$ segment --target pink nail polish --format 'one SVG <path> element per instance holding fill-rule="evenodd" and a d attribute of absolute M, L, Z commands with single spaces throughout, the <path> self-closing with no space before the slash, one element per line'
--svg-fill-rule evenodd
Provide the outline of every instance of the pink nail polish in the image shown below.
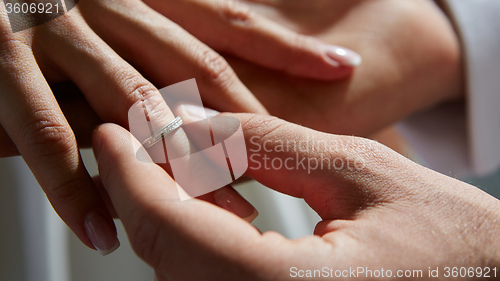
<path fill-rule="evenodd" d="M 253 221 L 258 215 L 257 210 L 236 191 L 231 187 L 224 187 L 214 192 L 214 198 L 217 205 L 237 215 L 245 220 L 249 222 Z"/>
<path fill-rule="evenodd" d="M 327 58 L 331 60 L 331 63 L 337 66 L 341 65 L 355 67 L 359 66 L 361 64 L 362 60 L 361 56 L 357 53 L 349 49 L 343 47 L 332 45 L 325 45 L 325 51 Z"/>
<path fill-rule="evenodd" d="M 86 219 L 84 225 L 87 235 L 96 249 L 100 254 L 104 256 L 109 254 L 116 250 L 120 245 L 119 241 L 117 237 L 114 229 L 101 214 L 97 213 L 91 213 Z"/>

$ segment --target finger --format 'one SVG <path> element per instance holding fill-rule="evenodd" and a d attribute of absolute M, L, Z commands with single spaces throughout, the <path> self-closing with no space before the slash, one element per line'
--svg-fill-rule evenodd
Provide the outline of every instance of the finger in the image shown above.
<path fill-rule="evenodd" d="M 127 125 L 137 138 L 143 141 L 157 132 L 173 120 L 174 116 L 157 89 L 121 58 L 90 30 L 83 25 L 72 26 L 73 22 L 69 22 L 61 31 L 56 24 L 44 33 L 56 43 L 53 48 L 62 48 L 56 57 L 52 57 L 59 65 L 79 86 L 89 102 L 102 119 L 114 121 L 118 123 Z M 191 158 L 193 149 L 183 130 L 179 129 L 165 137 L 162 141 L 150 147 L 148 151 L 156 163 L 163 163 L 162 167 L 171 173 L 168 160 L 184 157 Z M 199 188 L 204 183 L 187 175 L 186 177 L 193 185 L 185 187 L 188 196 L 197 196 L 215 189 L 204 190 Z M 76 37 L 61 37 L 60 32 L 64 32 L 68 29 L 80 35 Z M 85 48 L 77 48 L 73 46 L 85 46 Z M 173 198 L 163 198 L 168 199 L 179 198 L 179 194 Z M 75 61 L 79 68 L 74 67 Z M 78 18 L 74 20 L 78 24 Z M 193 187 L 194 192 L 189 188 Z M 204 166 L 210 168 L 208 164 Z"/>
<path fill-rule="evenodd" d="M 44 38 L 49 42 L 45 45 L 48 55 L 80 89 L 93 109 L 102 120 L 114 122 L 130 128 L 129 121 L 135 122 L 130 114 L 141 115 L 144 120 L 150 120 L 139 130 L 134 130 L 136 137 L 142 141 L 157 132 L 175 118 L 173 114 L 156 87 L 147 80 L 136 70 L 119 56 L 89 28 L 76 11 L 67 18 L 57 21 L 43 29 L 39 29 L 35 39 Z M 170 143 L 177 148 L 176 152 L 180 155 L 188 155 L 191 149 L 182 130 L 179 130 L 165 138 L 165 142 Z M 161 142 L 148 149 L 150 154 L 160 157 L 154 160 L 159 163 L 165 163 L 166 152 Z"/>
<path fill-rule="evenodd" d="M 54 59 L 61 67 L 79 86 L 89 102 L 102 119 L 114 121 L 120 124 L 126 124 L 141 142 L 155 133 L 171 122 L 175 117 L 155 87 L 122 59 L 90 30 L 82 25 L 75 26 L 67 25 L 65 29 L 59 30 L 56 25 L 44 32 L 57 43 L 52 47 L 63 48 Z M 188 160 L 193 153 L 193 149 L 182 128 L 168 135 L 164 139 L 148 149 L 149 154 L 153 156 L 153 160 L 158 163 L 166 170 L 173 174 L 169 166 L 168 160 L 186 156 Z M 192 185 L 184 186 L 189 196 L 197 196 L 215 189 L 203 189 L 205 183 L 199 178 L 193 178 L 186 174 L 185 177 Z M 67 39 L 65 37 L 61 38 L 60 33 L 55 31 L 64 32 L 67 28 L 80 36 Z M 205 173 L 211 171 L 212 166 L 190 161 L 194 165 L 206 167 Z M 75 69 L 74 64 L 76 60 L 80 69 Z M 74 48 L 74 46 L 87 46 L 84 48 Z M 178 173 L 175 180 L 179 181 Z M 207 177 L 204 181 L 210 181 Z M 75 24 L 71 22 L 67 24 Z M 175 198 L 179 198 L 178 194 Z"/>
<path fill-rule="evenodd" d="M 177 192 L 176 182 L 158 165 L 136 160 L 136 151 L 142 146 L 125 130 L 115 125 L 106 124 L 99 127 L 93 137 L 94 150 L 98 163 L 102 182 L 128 234 L 132 245 L 137 254 L 156 269 L 162 270 L 175 280 L 180 280 L 195 276 L 207 278 L 220 273 L 232 275 L 236 266 L 242 266 L 234 262 L 249 259 L 243 253 L 249 254 L 250 245 L 260 236 L 259 232 L 249 224 L 235 215 L 207 202 L 196 199 L 185 201 L 164 201 L 156 198 L 170 197 Z M 191 267 L 195 262 L 204 276 L 198 276 L 199 273 L 193 272 Z"/>
<path fill-rule="evenodd" d="M 2 95 L 0 95 L 0 122 L 11 140 L 16 144 L 17 148 L 32 171 L 54 208 L 60 216 L 75 233 L 83 243 L 90 247 L 99 250 L 102 254 L 106 254 L 115 249 L 118 243 L 114 224 L 80 157 L 74 134 L 68 124 L 38 67 L 31 51 L 27 46 L 16 41 L 11 41 L 3 44 L 4 50 L 0 56 L 0 82 Z M 102 239 L 95 241 L 93 234 L 100 230 Z"/>
<path fill-rule="evenodd" d="M 391 198 L 386 184 L 376 184 L 368 180 L 378 174 L 381 179 L 388 169 L 394 169 L 396 173 L 401 173 L 406 169 L 410 169 L 409 163 L 391 150 L 371 140 L 347 136 L 339 136 L 322 133 L 269 116 L 246 114 L 229 114 L 225 113 L 218 116 L 229 116 L 238 119 L 242 125 L 247 150 L 248 168 L 246 175 L 255 179 L 263 184 L 280 192 L 303 199 L 325 219 L 349 219 L 375 202 L 389 202 Z M 193 107 L 185 107 L 183 119 L 196 118 Z M 233 125 L 229 123 L 225 126 L 218 125 L 225 130 Z M 372 165 L 382 161 L 384 165 Z M 215 163 L 216 159 L 207 154 Z M 218 165 L 225 165 L 219 161 Z M 397 165 L 387 163 L 398 163 Z"/>
<path fill-rule="evenodd" d="M 250 160 L 249 167 L 246 174 L 252 176 L 251 170 L 270 170 L 272 161 L 268 158 L 272 155 L 274 157 L 279 156 L 278 160 L 289 157 L 298 152 L 298 147 L 284 147 L 278 150 L 281 154 L 274 150 L 274 146 L 278 144 L 268 140 L 267 138 L 263 140 L 259 130 L 266 132 L 267 130 L 272 131 L 274 135 L 270 139 L 275 138 L 277 141 L 282 140 L 286 143 L 287 139 L 289 145 L 297 144 L 304 137 L 311 137 L 311 134 L 319 134 L 318 132 L 294 125 L 273 117 L 268 118 L 258 115 L 232 115 L 224 113 L 210 119 L 212 121 L 220 116 L 225 116 L 236 117 L 238 124 L 227 123 L 227 124 L 216 126 L 225 130 L 222 134 L 226 135 L 226 138 L 233 134 L 237 125 L 242 124 L 246 145 L 246 149 L 248 154 L 244 156 Z M 288 184 L 282 185 L 277 183 L 283 182 L 288 183 L 298 182 L 304 179 L 305 174 L 310 174 L 311 171 L 303 170 L 307 167 L 302 165 L 301 161 L 301 165 L 297 167 L 298 171 L 294 171 L 294 175 L 291 179 L 281 168 L 285 165 L 279 165 L 277 170 L 279 177 L 275 178 L 269 174 L 259 173 L 257 175 L 266 176 L 270 176 L 270 180 L 276 179 L 270 186 L 286 186 L 285 193 L 299 198 L 303 191 L 302 184 Z M 198 125 L 201 118 L 200 113 L 209 110 L 190 104 L 186 105 L 182 104 L 176 110 L 177 114 L 182 117 L 185 123 L 190 124 Z M 207 156 L 219 165 L 224 165 L 224 162 L 207 152 Z M 318 177 L 328 178 L 330 176 L 326 173 L 322 175 L 314 175 Z M 283 132 L 275 132 L 275 127 L 279 128 L 283 127 Z M 304 141 L 298 144 L 301 146 L 309 145 Z M 213 135 L 215 129 L 212 125 L 211 129 Z M 266 152 L 266 154 L 259 154 L 256 152 Z M 218 115 L 213 111 L 212 115 Z M 196 142 L 197 138 L 191 138 Z M 221 119 L 222 123 L 226 119 Z M 296 134 L 291 135 L 292 131 Z M 201 130 L 202 128 L 194 127 Z M 293 141 L 288 140 L 290 137 Z"/>
<path fill-rule="evenodd" d="M 94 152 L 97 159 L 102 181 L 125 228 L 132 246 L 138 255 L 155 268 L 157 276 L 169 280 L 259 280 L 264 276 L 289 276 L 290 264 L 304 267 L 313 263 L 328 260 L 336 264 L 343 256 L 332 256 L 332 244 L 315 236 L 311 236 L 290 242 L 280 235 L 272 232 L 267 232 L 261 235 L 259 231 L 233 214 L 204 201 L 194 199 L 187 201 L 166 201 L 156 199 L 166 193 L 177 193 L 176 184 L 168 174 L 155 164 L 137 160 L 135 151 L 142 150 L 140 144 L 124 129 L 112 124 L 106 124 L 99 127 L 93 137 Z"/>
<path fill-rule="evenodd" d="M 50 85 L 52 91 L 63 113 L 75 135 L 79 148 L 86 148 L 91 146 L 91 135 L 94 128 L 98 125 L 102 123 L 102 121 L 96 114 L 85 99 L 81 92 L 71 83 L 67 82 L 64 82 Z M 0 125 L 0 157 L 6 157 L 20 155 L 17 148 L 3 128 Z"/>
<path fill-rule="evenodd" d="M 214 191 L 197 197 L 195 198 L 214 204 L 234 214 L 248 222 L 252 222 L 259 214 L 253 205 L 251 204 L 231 186 L 228 185 Z M 107 207 L 109 212 L 114 218 L 119 218 L 109 196 L 102 184 L 100 176 L 95 176 L 93 179 L 96 186 Z"/>
<path fill-rule="evenodd" d="M 34 37 L 34 41 L 44 40 L 48 43 L 42 45 L 49 59 L 53 61 L 76 85 L 81 91 L 92 108 L 102 120 L 110 121 L 127 126 L 128 122 L 128 111 L 131 106 L 139 102 L 143 103 L 148 108 L 152 108 L 148 112 L 151 116 L 155 116 L 158 122 L 168 122 L 173 119 L 173 115 L 156 88 L 138 72 L 120 57 L 87 26 L 85 21 L 75 13 L 79 12 L 74 8 L 67 17 L 52 21 L 51 24 L 38 29 Z"/>
<path fill-rule="evenodd" d="M 87 17 L 94 30 L 123 57 L 137 67 L 154 82 L 162 87 L 187 79 L 196 78 L 204 102 L 213 107 L 233 112 L 249 112 L 268 113 L 265 109 L 240 81 L 226 62 L 221 56 L 178 26 L 141 2 L 135 1 L 88 1 L 82 5 L 83 14 Z M 124 32 L 115 32 L 120 29 Z"/>
<path fill-rule="evenodd" d="M 311 37 L 300 35 L 279 25 L 272 21 L 252 12 L 250 8 L 241 2 L 229 0 L 205 1 L 171 1 L 147 0 L 146 3 L 180 25 L 189 32 L 217 51 L 230 53 L 247 60 L 269 68 L 285 71 L 289 74 L 303 77 L 326 80 L 333 80 L 345 78 L 350 75 L 353 69 L 361 63 L 361 58 L 357 53 L 342 47 L 325 44 Z"/>

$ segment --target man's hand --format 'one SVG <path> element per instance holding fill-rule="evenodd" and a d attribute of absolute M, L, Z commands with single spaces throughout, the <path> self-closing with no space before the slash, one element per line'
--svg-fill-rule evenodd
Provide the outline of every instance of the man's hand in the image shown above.
<path fill-rule="evenodd" d="M 248 114 L 223 114 L 240 119 L 247 142 L 249 161 L 247 175 L 280 192 L 303 199 L 324 219 L 316 226 L 315 235 L 291 241 L 274 232 L 261 233 L 242 219 L 212 204 L 197 199 L 181 202 L 168 202 L 156 199 L 177 193 L 176 184 L 164 170 L 155 164 L 138 161 L 134 152 L 140 145 L 125 129 L 109 124 L 100 126 L 94 135 L 94 152 L 97 158 L 102 183 L 127 231 L 132 245 L 137 254 L 155 269 L 159 280 L 291 280 L 299 270 L 320 270 L 327 268 L 328 274 L 360 267 L 392 273 L 394 278 L 399 270 L 422 270 L 423 274 L 428 274 L 428 268 L 441 267 L 441 274 L 437 280 L 444 279 L 444 267 L 494 267 L 499 265 L 500 252 L 498 246 L 499 231 L 496 222 L 500 217 L 500 202 L 472 186 L 421 167 L 378 143 L 363 138 L 325 134 L 271 117 Z M 361 274 L 355 280 L 370 279 Z"/>
<path fill-rule="evenodd" d="M 254 11 L 262 14 L 300 33 L 316 37 L 327 42 L 336 42 L 355 50 L 363 56 L 363 63 L 353 74 L 352 78 L 339 82 L 321 82 L 293 77 L 261 68 L 231 57 L 228 60 L 240 78 L 272 115 L 321 131 L 349 135 L 367 136 L 414 113 L 447 101 L 463 98 L 461 55 L 459 42 L 449 20 L 433 1 L 409 0 L 402 1 L 398 0 L 303 0 L 252 0 Z"/>

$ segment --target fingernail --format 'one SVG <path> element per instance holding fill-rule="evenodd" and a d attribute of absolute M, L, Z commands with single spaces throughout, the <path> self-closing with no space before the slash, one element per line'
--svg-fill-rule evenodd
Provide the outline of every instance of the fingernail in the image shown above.
<path fill-rule="evenodd" d="M 224 187 L 214 192 L 214 198 L 217 205 L 237 215 L 247 221 L 252 222 L 258 215 L 257 210 L 236 191 L 230 187 Z"/>
<path fill-rule="evenodd" d="M 325 52 L 327 56 L 331 60 L 331 63 L 337 66 L 341 65 L 348 66 L 356 67 L 360 65 L 362 61 L 362 57 L 357 53 L 349 49 L 343 47 L 332 45 L 325 45 Z"/>
<path fill-rule="evenodd" d="M 184 104 L 180 106 L 180 108 L 181 112 L 185 115 L 189 116 L 192 120 L 190 121 L 197 121 L 215 116 L 221 112 L 191 104 Z"/>
<path fill-rule="evenodd" d="M 86 219 L 84 224 L 87 235 L 98 252 L 103 256 L 107 255 L 111 253 L 117 249 L 120 245 L 119 241 L 113 228 L 101 214 L 97 213 L 91 213 Z"/>

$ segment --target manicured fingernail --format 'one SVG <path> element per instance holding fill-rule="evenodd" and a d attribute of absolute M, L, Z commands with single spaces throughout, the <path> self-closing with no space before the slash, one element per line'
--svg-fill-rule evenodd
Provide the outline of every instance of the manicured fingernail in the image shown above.
<path fill-rule="evenodd" d="M 183 115 L 185 115 L 193 120 L 190 121 L 197 121 L 215 116 L 221 112 L 191 104 L 183 104 L 179 108 Z"/>
<path fill-rule="evenodd" d="M 97 213 L 91 213 L 86 219 L 84 224 L 87 235 L 96 249 L 100 254 L 104 256 L 109 254 L 116 250 L 120 245 L 119 241 L 113 228 L 101 214 Z"/>
<path fill-rule="evenodd" d="M 357 53 L 349 49 L 343 47 L 332 45 L 325 45 L 325 52 L 327 56 L 331 60 L 331 63 L 335 65 L 335 64 L 340 65 L 356 67 L 360 65 L 362 61 L 362 57 Z"/>
<path fill-rule="evenodd" d="M 258 215 L 257 210 L 236 191 L 230 187 L 224 187 L 214 192 L 214 198 L 217 205 L 237 215 L 247 221 L 252 222 Z"/>

